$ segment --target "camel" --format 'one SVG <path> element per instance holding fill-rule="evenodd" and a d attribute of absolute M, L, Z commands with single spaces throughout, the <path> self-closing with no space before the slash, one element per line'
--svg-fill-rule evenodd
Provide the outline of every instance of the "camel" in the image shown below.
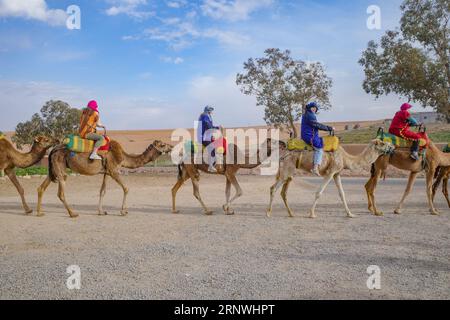
<path fill-rule="evenodd" d="M 433 200 L 434 200 L 437 190 L 442 181 L 443 184 L 442 187 L 442 191 L 446 199 L 447 203 L 450 209 L 450 202 L 448 188 L 448 181 L 450 177 L 450 167 L 439 167 L 436 171 L 436 173 L 435 178 L 436 178 L 432 188 L 432 192 Z"/>
<path fill-rule="evenodd" d="M 315 200 L 310 211 L 310 218 L 316 218 L 315 210 L 319 200 L 326 188 L 333 178 L 337 187 L 348 217 L 353 218 L 354 216 L 348 207 L 341 179 L 341 172 L 345 169 L 353 170 L 359 168 L 369 165 L 376 161 L 380 155 L 392 152 L 394 148 L 390 143 L 386 143 L 376 138 L 366 147 L 362 153 L 356 156 L 349 154 L 340 146 L 336 152 L 325 152 L 322 164 L 320 167 L 320 173 L 325 178 L 315 196 Z M 293 179 L 295 172 L 299 169 L 309 172 L 313 166 L 313 151 L 289 151 L 280 160 L 280 167 L 277 175 L 275 184 L 270 188 L 270 201 L 267 213 L 267 217 L 271 217 L 274 197 L 278 189 L 282 186 L 281 196 L 290 217 L 294 217 L 293 212 L 288 203 L 287 198 L 287 194 L 289 186 Z"/>
<path fill-rule="evenodd" d="M 394 212 L 396 214 L 401 214 L 404 203 L 411 191 L 418 174 L 425 170 L 426 174 L 426 188 L 429 207 L 431 215 L 439 215 L 438 211 L 435 207 L 433 201 L 433 194 L 432 187 L 433 181 L 437 168 L 441 166 L 446 167 L 450 166 L 450 155 L 443 152 L 431 142 L 426 152 L 425 163 L 421 161 L 415 161 L 410 158 L 410 150 L 406 149 L 397 149 L 390 155 L 383 155 L 373 164 L 371 172 L 371 177 L 365 186 L 368 198 L 368 205 L 369 211 L 373 213 L 377 216 L 383 216 L 383 212 L 378 210 L 375 203 L 375 198 L 374 194 L 377 184 L 379 178 L 385 175 L 386 168 L 390 165 L 402 170 L 410 171 L 408 183 L 405 191 L 400 202 Z"/>
<path fill-rule="evenodd" d="M 4 171 L 16 188 L 21 198 L 22 204 L 26 214 L 31 214 L 33 210 L 28 205 L 25 200 L 24 191 L 17 178 L 14 169 L 17 168 L 27 168 L 39 162 L 45 155 L 48 149 L 53 146 L 54 140 L 43 136 L 39 136 L 35 138 L 30 151 L 27 153 L 21 153 L 14 148 L 11 142 L 10 142 L 4 138 L 0 138 L 0 171 Z"/>
<path fill-rule="evenodd" d="M 181 211 L 176 209 L 176 195 L 178 191 L 185 182 L 191 179 L 193 187 L 193 192 L 194 196 L 200 203 L 204 211 L 205 215 L 212 215 L 213 211 L 209 210 L 203 201 L 200 194 L 199 187 L 200 175 L 199 170 L 208 174 L 221 175 L 226 176 L 226 188 L 225 192 L 226 196 L 226 202 L 222 207 L 226 215 L 234 215 L 235 211 L 231 207 L 232 203 L 243 195 L 243 191 L 236 177 L 237 172 L 241 169 L 253 169 L 259 167 L 267 158 L 260 157 L 260 150 L 269 157 L 272 155 L 272 140 L 269 138 L 261 145 L 257 152 L 256 163 L 250 165 L 250 156 L 245 153 L 245 162 L 242 164 L 238 164 L 238 155 L 242 155 L 240 149 L 234 144 L 229 144 L 229 150 L 233 150 L 234 158 L 232 162 L 227 162 L 229 157 L 225 157 L 224 163 L 218 171 L 217 173 L 209 173 L 207 164 L 194 164 L 193 157 L 189 164 L 184 161 L 178 165 L 178 178 L 176 183 L 172 189 L 172 213 L 177 214 Z M 235 189 L 236 193 L 232 199 L 231 197 L 231 188 L 232 184 Z M 286 147 L 284 143 L 280 141 L 279 146 L 280 150 L 282 150 Z"/>
<path fill-rule="evenodd" d="M 52 182 L 57 182 L 59 186 L 58 191 L 58 196 L 72 219 L 78 216 L 70 207 L 66 201 L 65 196 L 65 183 L 67 178 L 66 169 L 69 168 L 74 172 L 84 175 L 91 176 L 99 174 L 103 174 L 103 180 L 100 192 L 100 197 L 98 209 L 98 215 L 105 215 L 108 213 L 103 210 L 103 199 L 105 195 L 107 178 L 109 176 L 121 186 L 123 190 L 123 197 L 121 213 L 124 216 L 128 214 L 126 200 L 129 190 L 122 181 L 119 174 L 119 169 L 122 167 L 132 169 L 141 167 L 150 162 L 155 160 L 164 153 L 168 153 L 172 150 L 172 146 L 157 140 L 152 143 L 141 155 L 130 155 L 125 152 L 122 147 L 117 141 L 111 140 L 111 147 L 110 151 L 103 155 L 103 161 L 98 160 L 94 161 L 89 159 L 89 153 L 77 153 L 73 154 L 63 145 L 53 149 L 49 156 L 49 175 L 38 189 L 38 204 L 37 208 L 38 216 L 43 216 L 42 207 L 42 200 L 44 192 Z"/>

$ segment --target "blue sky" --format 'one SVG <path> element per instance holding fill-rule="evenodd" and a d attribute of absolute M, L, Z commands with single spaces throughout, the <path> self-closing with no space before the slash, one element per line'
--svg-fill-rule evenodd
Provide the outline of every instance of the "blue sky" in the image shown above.
<path fill-rule="evenodd" d="M 386 30 L 397 27 L 400 16 L 400 0 L 375 1 L 283 0 L 96 0 L 92 1 L 80 0 L 0 0 L 0 130 L 12 130 L 18 122 L 29 119 L 49 99 L 62 99 L 74 107 L 83 107 L 90 99 L 97 99 L 101 107 L 103 121 L 110 129 L 149 129 L 191 127 L 205 104 L 216 105 L 215 121 L 226 126 L 234 126 L 263 124 L 263 108 L 256 107 L 254 98 L 243 96 L 235 84 L 235 77 L 248 57 L 259 57 L 267 47 L 290 49 L 295 57 L 307 61 L 321 61 L 334 81 L 332 99 L 333 109 L 320 115 L 324 121 L 377 119 L 391 116 L 401 103 L 398 97 L 390 96 L 376 101 L 362 90 L 363 71 L 357 62 L 368 41 L 379 38 Z M 68 30 L 65 25 L 65 11 L 70 4 L 81 8 L 81 30 Z M 382 30 L 369 30 L 366 25 L 368 5 L 377 5 L 381 8 Z"/>

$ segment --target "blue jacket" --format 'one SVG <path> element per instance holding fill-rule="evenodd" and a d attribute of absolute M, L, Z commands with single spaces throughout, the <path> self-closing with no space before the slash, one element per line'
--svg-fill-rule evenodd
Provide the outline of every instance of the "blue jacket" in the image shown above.
<path fill-rule="evenodd" d="M 317 121 L 316 114 L 309 110 L 304 113 L 302 117 L 301 130 L 301 138 L 307 143 L 312 146 L 316 148 L 323 149 L 323 139 L 319 135 L 319 130 L 326 131 L 330 131 L 333 129 L 330 127 L 322 124 Z"/>
<path fill-rule="evenodd" d="M 208 113 L 202 113 L 199 118 L 198 122 L 197 135 L 197 140 L 199 143 L 210 142 L 211 137 L 205 136 L 206 131 L 212 129 L 219 129 L 219 127 L 214 126 L 213 123 L 212 119 Z"/>

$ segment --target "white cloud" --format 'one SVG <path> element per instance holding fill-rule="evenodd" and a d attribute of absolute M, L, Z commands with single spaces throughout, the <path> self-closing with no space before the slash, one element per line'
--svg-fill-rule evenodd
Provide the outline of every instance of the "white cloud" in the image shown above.
<path fill-rule="evenodd" d="M 66 12 L 62 10 L 58 9 L 49 9 L 45 0 L 29 0 L 25 1 L 9 0 L 0 0 L 0 17 L 17 17 L 29 19 L 42 21 L 55 26 L 61 26 L 66 24 L 67 16 Z"/>
<path fill-rule="evenodd" d="M 169 57 L 163 56 L 165 57 L 161 57 L 161 60 L 166 63 L 180 64 L 184 62 L 184 59 L 180 57 L 174 57 L 176 58 Z"/>
<path fill-rule="evenodd" d="M 147 19 L 147 18 L 155 16 L 155 11 L 147 11 L 142 9 L 141 6 L 148 5 L 147 0 L 107 0 L 112 6 L 105 11 L 106 14 L 110 16 L 116 16 L 122 14 L 124 14 L 130 17 L 140 20 Z"/>
<path fill-rule="evenodd" d="M 166 2 L 167 6 L 174 9 L 178 9 L 183 7 L 187 5 L 187 1 L 185 0 L 171 0 L 173 1 L 168 1 Z"/>
<path fill-rule="evenodd" d="M 216 19 L 222 19 L 226 20 L 233 21 L 245 20 L 249 18 L 250 14 L 262 8 L 270 6 L 273 2 L 273 0 L 204 0 L 202 7 L 201 5 L 202 13 L 206 16 Z"/>

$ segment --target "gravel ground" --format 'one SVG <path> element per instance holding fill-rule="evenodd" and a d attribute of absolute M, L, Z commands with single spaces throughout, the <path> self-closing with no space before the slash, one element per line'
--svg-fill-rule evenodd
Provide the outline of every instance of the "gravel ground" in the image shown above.
<path fill-rule="evenodd" d="M 15 190 L 8 180 L 0 181 L 0 299 L 282 299 L 450 299 L 450 216 L 441 196 L 437 197 L 437 205 L 442 211 L 440 218 L 428 215 L 423 180 L 418 182 L 402 216 L 391 214 L 407 180 L 395 179 L 382 182 L 378 190 L 378 204 L 387 214 L 380 218 L 368 215 L 363 185 L 366 179 L 350 178 L 343 179 L 350 206 L 357 219 L 347 219 L 334 185 L 330 186 L 318 207 L 316 220 L 306 219 L 307 211 L 313 200 L 313 191 L 321 181 L 317 179 L 295 179 L 290 190 L 290 202 L 298 217 L 289 219 L 278 195 L 272 219 L 265 218 L 268 193 L 273 177 L 239 176 L 245 195 L 235 203 L 236 216 L 224 216 L 220 209 L 224 199 L 224 181 L 222 177 L 203 176 L 201 186 L 204 200 L 215 210 L 215 216 L 203 216 L 188 183 L 179 193 L 178 202 L 181 213 L 177 215 L 170 214 L 170 189 L 176 179 L 173 174 L 162 173 L 154 176 L 142 174 L 123 177 L 131 190 L 129 198 L 130 216 L 119 217 L 121 190 L 111 181 L 106 197 L 108 216 L 100 217 L 95 214 L 101 177 L 69 177 L 66 197 L 80 215 L 79 219 L 70 219 L 56 196 L 56 185 L 50 186 L 44 200 L 45 217 L 24 216 Z M 66 267 L 77 264 L 81 269 L 81 290 L 68 290 Z M 381 270 L 381 290 L 369 290 L 366 285 L 369 265 L 378 265 Z M 36 206 L 35 191 L 42 178 L 20 179 L 26 190 L 30 205 Z"/>

